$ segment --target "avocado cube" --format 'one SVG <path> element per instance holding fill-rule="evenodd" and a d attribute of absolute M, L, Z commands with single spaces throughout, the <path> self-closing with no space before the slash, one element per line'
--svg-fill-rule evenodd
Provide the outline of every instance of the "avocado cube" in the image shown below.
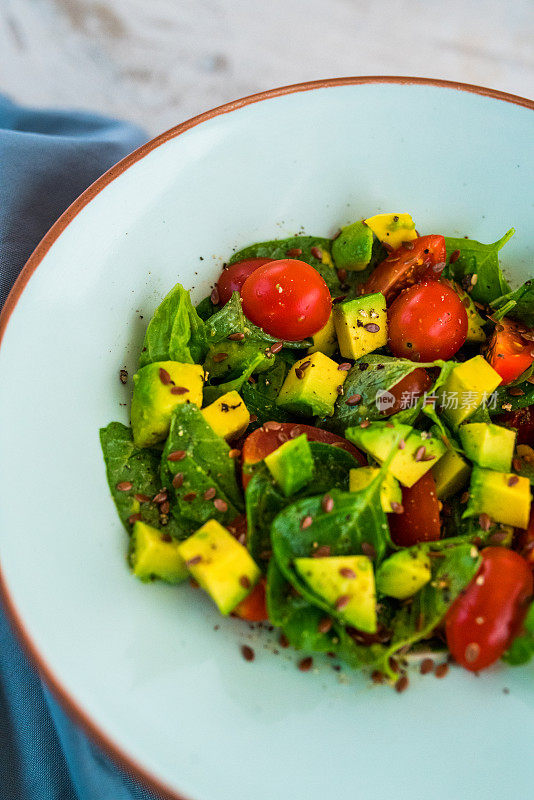
<path fill-rule="evenodd" d="M 344 269 L 350 271 L 360 271 L 364 270 L 371 259 L 373 242 L 373 234 L 370 228 L 361 221 L 357 221 L 341 229 L 339 236 L 332 243 L 332 256 L 337 269 Z"/>
<path fill-rule="evenodd" d="M 385 513 L 393 513 L 392 503 L 402 505 L 402 491 L 398 482 L 388 471 L 383 479 L 380 492 L 381 504 L 382 508 Z M 349 490 L 352 492 L 357 492 L 369 486 L 379 472 L 379 467 L 367 466 L 349 470 Z"/>
<path fill-rule="evenodd" d="M 316 558 L 296 558 L 294 562 L 296 571 L 314 592 L 332 607 L 332 615 L 366 633 L 376 633 L 377 627 L 376 594 L 372 561 L 366 556 L 339 556 Z"/>
<path fill-rule="evenodd" d="M 385 560 L 377 570 L 376 579 L 377 591 L 385 595 L 401 600 L 411 597 L 430 581 L 432 576 L 430 559 L 427 553 L 419 548 L 409 548 L 395 553 Z"/>
<path fill-rule="evenodd" d="M 339 364 L 320 352 L 316 352 L 297 361 L 291 369 L 286 377 L 276 401 L 277 405 L 290 411 L 307 416 L 332 416 L 334 412 L 334 404 L 342 389 L 343 384 L 347 376 L 347 372 L 338 369 Z"/>
<path fill-rule="evenodd" d="M 171 361 L 151 363 L 140 369 L 133 377 L 134 386 L 131 410 L 131 419 L 134 442 L 137 447 L 150 447 L 166 438 L 168 434 L 173 411 L 179 404 L 192 403 L 200 407 L 202 403 L 204 372 L 202 366 Z"/>
<path fill-rule="evenodd" d="M 492 393 L 502 381 L 501 377 L 480 354 L 473 358 L 459 364 L 454 368 L 445 382 L 440 392 L 440 404 L 443 415 L 453 427 L 457 427 L 469 417 L 483 402 L 487 401 Z"/>
<path fill-rule="evenodd" d="M 200 585 L 212 598 L 223 615 L 227 615 L 248 595 L 260 576 L 261 572 L 246 548 L 237 541 L 220 523 L 212 519 L 207 522 L 191 536 L 179 545 L 178 550 L 191 574 Z"/>
<path fill-rule="evenodd" d="M 203 417 L 216 434 L 228 441 L 235 439 L 242 435 L 248 426 L 250 421 L 250 415 L 244 402 L 237 391 L 232 391 L 223 395 L 217 399 L 211 404 L 201 410 Z"/>
<path fill-rule="evenodd" d="M 531 503 L 530 483 L 527 478 L 510 473 L 495 471 L 475 466 L 472 472 L 469 493 L 469 502 L 462 518 L 476 517 L 482 514 L 488 515 L 492 521 L 524 529 L 528 528 Z"/>
<path fill-rule="evenodd" d="M 378 239 L 396 249 L 401 246 L 403 242 L 410 241 L 418 237 L 415 229 L 415 225 L 410 214 L 406 213 L 399 214 L 381 214 L 370 217 L 364 221 Z"/>
<path fill-rule="evenodd" d="M 335 305 L 333 311 L 334 324 L 339 344 L 340 353 L 345 358 L 357 359 L 387 344 L 387 314 L 385 298 L 381 293 L 377 292 Z"/>
<path fill-rule="evenodd" d="M 282 490 L 286 497 L 291 496 L 310 482 L 313 476 L 314 468 L 314 461 L 306 434 L 302 434 L 294 439 L 290 440 L 265 457 L 265 462 L 271 474 Z"/>
<path fill-rule="evenodd" d="M 328 356 L 332 356 L 337 349 L 337 340 L 333 318 L 333 313 L 331 312 L 329 319 L 324 327 L 311 337 L 313 342 L 312 346 L 309 347 L 307 352 L 310 353 L 321 352 Z"/>
<path fill-rule="evenodd" d="M 458 431 L 463 448 L 467 457 L 480 466 L 503 472 L 509 472 L 511 468 L 516 436 L 516 429 L 510 429 L 490 423 L 468 423 L 461 426 Z"/>
<path fill-rule="evenodd" d="M 466 460 L 454 449 L 447 449 L 446 452 L 432 468 L 432 474 L 436 483 L 436 494 L 439 499 L 447 499 L 463 489 L 467 484 L 471 470 L 470 466 Z"/>
<path fill-rule="evenodd" d="M 168 534 L 141 521 L 137 521 L 134 525 L 130 542 L 129 561 L 134 575 L 145 582 L 155 579 L 160 579 L 172 584 L 182 583 L 188 576 L 188 570 L 182 557 L 179 552 L 179 542 L 172 540 Z"/>

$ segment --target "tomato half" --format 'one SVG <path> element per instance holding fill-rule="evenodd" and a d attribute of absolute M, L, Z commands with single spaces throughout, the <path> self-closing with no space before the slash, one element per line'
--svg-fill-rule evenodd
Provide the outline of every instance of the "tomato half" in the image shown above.
<path fill-rule="evenodd" d="M 338 435 L 312 426 L 290 423 L 268 422 L 248 435 L 242 449 L 243 465 L 256 463 L 262 460 L 288 440 L 304 433 L 309 441 L 319 442 L 336 445 L 353 455 L 360 465 L 364 466 L 367 462 L 362 453 L 349 441 Z M 244 489 L 250 480 L 250 476 L 244 469 L 242 477 Z"/>
<path fill-rule="evenodd" d="M 481 552 L 482 564 L 476 576 L 461 595 L 454 602 L 446 615 L 445 628 L 448 647 L 455 660 L 469 671 L 478 671 L 489 666 L 501 657 L 519 631 L 528 609 L 528 601 L 533 591 L 533 577 L 530 567 L 522 556 L 515 552 L 502 547 L 488 547 Z"/>
<path fill-rule="evenodd" d="M 416 361 L 432 361 L 436 359 L 450 359 L 465 342 L 468 328 L 468 319 L 466 310 L 457 294 L 448 286 L 438 281 L 426 281 L 404 290 L 393 302 L 388 311 L 388 324 L 389 346 L 395 356 Z"/>
<path fill-rule="evenodd" d="M 248 277 L 257 269 L 261 266 L 272 261 L 272 259 L 266 258 L 256 257 L 237 262 L 224 269 L 218 279 L 217 283 L 217 287 L 219 295 L 219 304 L 224 305 L 229 301 L 231 296 L 234 291 L 240 292 L 243 285 Z"/>
<path fill-rule="evenodd" d="M 503 413 L 495 417 L 495 422 L 506 427 L 517 429 L 517 435 L 516 444 L 526 444 L 534 447 L 534 406 L 527 407 L 508 412 Z"/>
<path fill-rule="evenodd" d="M 430 376 L 426 370 L 422 368 L 417 368 L 387 391 L 394 396 L 395 401 L 386 411 L 382 412 L 384 416 L 389 416 L 399 411 L 410 407 L 416 404 L 418 399 L 431 388 L 433 382 Z"/>
<path fill-rule="evenodd" d="M 268 614 L 266 604 L 266 579 L 262 577 L 249 594 L 237 605 L 232 614 L 244 620 L 251 622 L 259 622 L 268 620 Z"/>
<path fill-rule="evenodd" d="M 387 305 L 405 288 L 426 279 L 438 278 L 445 266 L 446 255 L 445 238 L 441 235 L 427 235 L 406 243 L 392 252 L 389 256 L 374 269 L 364 287 L 364 293 L 380 292 L 385 295 Z"/>
<path fill-rule="evenodd" d="M 517 379 L 534 361 L 534 341 L 523 338 L 523 335 L 534 337 L 534 331 L 519 323 L 505 318 L 497 324 L 488 348 L 487 359 L 491 365 L 503 379 L 503 385 L 507 385 Z"/>
<path fill-rule="evenodd" d="M 265 264 L 254 271 L 246 280 L 241 291 L 244 312 L 247 318 L 270 334 L 286 341 L 299 341 L 318 332 L 325 326 L 330 316 L 332 303 L 330 293 L 324 280 L 314 268 L 304 262 L 291 259 L 282 259 Z"/>
<path fill-rule="evenodd" d="M 411 487 L 402 487 L 402 502 L 403 512 L 388 515 L 389 528 L 392 539 L 398 546 L 407 547 L 426 541 L 437 541 L 440 537 L 440 527 L 439 502 L 436 493 L 436 484 L 430 470 Z"/>

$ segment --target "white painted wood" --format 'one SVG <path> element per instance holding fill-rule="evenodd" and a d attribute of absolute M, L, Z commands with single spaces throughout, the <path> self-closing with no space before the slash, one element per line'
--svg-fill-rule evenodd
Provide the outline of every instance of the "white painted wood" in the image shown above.
<path fill-rule="evenodd" d="M 424 75 L 481 84 L 527 96 L 534 96 L 534 3 L 530 0 L 478 0 L 273 0 L 0 0 L 0 89 L 19 101 L 42 106 L 84 107 L 135 120 L 153 134 L 213 106 L 253 92 L 298 81 L 343 75 L 370 74 Z"/>

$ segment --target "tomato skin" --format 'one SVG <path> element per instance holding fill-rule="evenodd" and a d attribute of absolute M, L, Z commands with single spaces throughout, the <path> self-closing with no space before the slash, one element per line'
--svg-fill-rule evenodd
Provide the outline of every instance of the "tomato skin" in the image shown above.
<path fill-rule="evenodd" d="M 495 422 L 500 425 L 517 429 L 517 433 L 516 444 L 526 444 L 532 446 L 534 445 L 534 406 L 527 407 L 503 413 L 495 417 Z"/>
<path fill-rule="evenodd" d="M 404 512 L 399 514 L 395 513 L 388 515 L 388 520 L 392 539 L 397 546 L 409 547 L 422 542 L 439 540 L 441 531 L 440 526 L 439 503 L 436 493 L 436 487 L 435 480 L 429 470 L 410 488 L 402 486 L 402 504 Z"/>
<path fill-rule="evenodd" d="M 477 574 L 463 593 L 456 599 L 447 613 L 445 621 L 445 629 L 448 647 L 455 660 L 467 670 L 477 671 L 488 667 L 501 657 L 519 631 L 528 609 L 528 601 L 533 591 L 533 577 L 529 565 L 517 552 L 501 547 L 488 547 L 481 551 L 482 563 Z"/>
<path fill-rule="evenodd" d="M 242 449 L 243 465 L 256 463 L 260 461 L 291 438 L 291 432 L 298 429 L 292 436 L 306 434 L 308 441 L 319 442 L 336 445 L 353 455 L 360 465 L 364 466 L 367 462 L 362 453 L 351 443 L 339 435 L 311 426 L 292 423 L 279 423 L 271 422 L 250 433 L 245 442 Z M 242 474 L 243 487 L 246 488 L 250 480 L 251 476 L 244 470 Z M 269 425 L 276 425 L 276 429 L 271 429 Z"/>
<path fill-rule="evenodd" d="M 384 416 L 389 416 L 407 407 L 406 403 L 406 399 L 409 394 L 409 405 L 414 405 L 421 396 L 431 388 L 433 382 L 430 376 L 426 370 L 422 368 L 417 368 L 388 390 L 395 398 L 394 404 L 384 412 L 382 412 Z"/>
<path fill-rule="evenodd" d="M 264 265 L 255 270 L 246 280 L 241 290 L 244 312 L 247 318 L 270 334 L 286 341 L 299 341 L 316 333 L 325 326 L 329 318 L 332 306 L 330 293 L 324 280 L 314 268 L 302 261 L 291 259 L 281 259 Z"/>
<path fill-rule="evenodd" d="M 522 334 L 530 335 L 534 333 L 520 323 L 504 318 L 497 324 L 488 348 L 487 359 L 491 365 L 503 379 L 503 385 L 509 384 L 516 380 L 534 361 L 534 342 L 523 339 Z"/>
<path fill-rule="evenodd" d="M 441 235 L 426 235 L 418 238 L 396 249 L 382 262 L 374 269 L 364 287 L 364 293 L 383 292 L 388 306 L 403 289 L 425 279 L 438 279 L 445 266 L 446 256 L 445 238 Z"/>
<path fill-rule="evenodd" d="M 466 310 L 457 294 L 448 286 L 438 281 L 426 281 L 404 290 L 394 301 L 388 311 L 389 346 L 395 356 L 416 361 L 432 361 L 436 359 L 450 359 L 466 341 L 468 327 L 468 319 Z"/>
<path fill-rule="evenodd" d="M 240 618 L 249 622 L 257 622 L 268 621 L 268 614 L 266 604 L 266 579 L 262 577 L 249 594 L 237 605 L 232 614 Z"/>
<path fill-rule="evenodd" d="M 240 292 L 243 285 L 248 277 L 257 269 L 267 263 L 270 263 L 271 259 L 267 258 L 256 257 L 237 262 L 224 269 L 218 279 L 217 283 L 217 287 L 219 294 L 219 305 L 225 305 L 230 299 L 233 292 L 236 291 Z"/>
<path fill-rule="evenodd" d="M 531 510 L 528 528 L 526 529 L 515 529 L 516 539 L 515 549 L 520 553 L 529 565 L 532 571 L 534 572 L 534 505 Z"/>

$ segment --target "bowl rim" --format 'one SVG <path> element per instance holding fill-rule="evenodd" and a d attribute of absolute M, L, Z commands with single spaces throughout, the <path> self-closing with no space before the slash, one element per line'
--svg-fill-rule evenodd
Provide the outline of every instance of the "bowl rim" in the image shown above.
<path fill-rule="evenodd" d="M 206 111 L 170 128 L 147 142 L 118 162 L 88 187 L 63 213 L 41 240 L 22 269 L 11 290 L 0 313 L 0 347 L 11 316 L 31 277 L 49 250 L 71 222 L 103 189 L 133 165 L 158 147 L 202 123 L 252 104 L 295 93 L 342 86 L 379 83 L 386 84 L 433 86 L 481 95 L 534 110 L 534 101 L 511 93 L 471 84 L 442 79 L 404 76 L 381 76 L 374 75 L 323 79 L 288 85 L 252 94 Z M 190 800 L 139 764 L 92 719 L 90 715 L 61 684 L 31 638 L 10 594 L 0 561 L 0 599 L 9 621 L 30 662 L 66 713 L 102 751 L 129 777 L 164 800 Z"/>

